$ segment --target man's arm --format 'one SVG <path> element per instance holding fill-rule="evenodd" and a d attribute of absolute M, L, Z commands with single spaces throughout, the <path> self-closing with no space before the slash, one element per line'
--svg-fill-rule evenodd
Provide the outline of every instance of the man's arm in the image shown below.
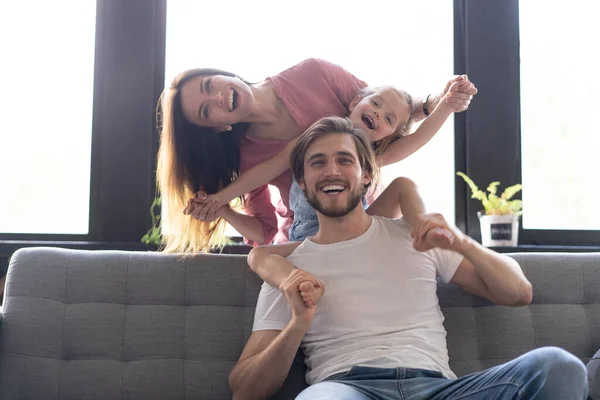
<path fill-rule="evenodd" d="M 306 331 L 297 324 L 290 322 L 286 328 L 282 331 L 269 330 L 253 332 L 248 341 L 238 362 L 231 372 L 229 378 L 230 387 L 233 394 L 233 400 L 243 400 L 264 399 L 276 393 L 282 386 L 288 374 L 295 356 Z"/>
<path fill-rule="evenodd" d="M 229 381 L 234 400 L 255 399 L 264 399 L 276 393 L 282 386 L 288 374 L 295 356 L 303 338 L 309 328 L 316 313 L 316 306 L 307 307 L 301 297 L 299 290 L 299 285 L 307 280 L 307 275 L 304 271 L 295 269 L 280 287 L 289 305 L 292 316 L 286 327 L 282 331 L 276 330 L 257 331 L 253 332 L 240 357 L 238 362 L 230 374 Z"/>
<path fill-rule="evenodd" d="M 531 284 L 524 275 L 517 261 L 507 256 L 499 254 L 482 246 L 470 238 L 465 236 L 461 252 L 465 257 L 460 264 L 451 281 L 468 291 L 479 296 L 487 298 L 499 305 L 516 306 L 531 304 L 532 299 L 532 288 Z"/>
<path fill-rule="evenodd" d="M 415 247 L 422 251 L 437 247 L 457 252 L 464 256 L 462 260 L 450 281 L 479 296 L 487 298 L 497 304 L 502 305 L 516 306 L 529 304 L 532 300 L 532 286 L 523 273 L 518 263 L 513 259 L 507 256 L 499 254 L 482 246 L 455 228 L 449 226 L 441 214 L 432 214 L 423 219 L 414 232 L 415 242 Z M 434 235 L 440 228 L 449 230 L 453 235 L 450 241 L 442 235 Z"/>

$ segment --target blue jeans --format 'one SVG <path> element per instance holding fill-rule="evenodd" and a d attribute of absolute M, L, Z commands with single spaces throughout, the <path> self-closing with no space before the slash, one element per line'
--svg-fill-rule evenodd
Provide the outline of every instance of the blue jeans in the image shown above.
<path fill-rule="evenodd" d="M 420 369 L 402 368 L 389 368 L 353 367 L 349 372 L 332 376 L 324 381 L 309 387 L 299 394 L 296 400 L 407 400 L 436 399 L 468 400 L 483 399 L 487 400 L 508 399 L 531 400 L 529 399 L 583 400 L 587 398 L 588 391 L 587 372 L 582 362 L 570 353 L 555 347 L 544 347 L 529 352 L 509 362 L 478 373 L 467 375 L 454 380 L 444 378 L 440 372 Z"/>

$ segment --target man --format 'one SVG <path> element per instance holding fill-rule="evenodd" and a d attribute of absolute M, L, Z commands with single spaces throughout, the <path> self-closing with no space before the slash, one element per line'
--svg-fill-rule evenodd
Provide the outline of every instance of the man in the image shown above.
<path fill-rule="evenodd" d="M 306 357 L 308 387 L 297 399 L 585 399 L 587 395 L 587 375 L 584 365 L 575 357 L 563 350 L 550 347 L 537 349 L 503 365 L 457 379 L 449 367 L 443 320 L 436 293 L 436 275 L 498 304 L 517 306 L 531 303 L 532 288 L 515 260 L 484 248 L 446 223 L 441 216 L 425 219 L 412 235 L 405 221 L 368 216 L 360 203 L 377 168 L 370 145 L 361 131 L 354 129 L 347 119 L 333 117 L 323 119 L 300 138 L 291 157 L 292 168 L 296 179 L 317 211 L 320 227 L 317 234 L 296 247 L 288 258 L 297 268 L 279 290 L 264 284 L 258 300 L 253 332 L 237 364 L 231 372 L 230 381 L 234 399 L 259 399 L 274 394 L 284 382 L 297 350 L 301 345 Z M 326 291 L 316 306 L 307 307 L 300 294 L 300 285 L 312 275 L 325 283 Z M 441 228 L 453 231 L 453 238 L 449 242 L 439 235 L 428 243 L 439 247 L 423 252 L 415 251 L 412 237 L 419 241 Z"/>

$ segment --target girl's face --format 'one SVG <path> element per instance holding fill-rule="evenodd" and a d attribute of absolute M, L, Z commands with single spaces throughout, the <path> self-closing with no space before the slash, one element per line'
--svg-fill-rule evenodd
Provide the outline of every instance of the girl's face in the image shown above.
<path fill-rule="evenodd" d="M 395 90 L 391 88 L 380 88 L 374 93 L 363 98 L 358 96 L 353 99 L 349 107 L 350 113 L 349 117 L 355 127 L 364 131 L 368 136 L 371 142 L 378 141 L 392 134 L 407 122 L 410 116 L 410 111 L 409 106 L 405 99 Z"/>
<path fill-rule="evenodd" d="M 181 98 L 182 110 L 186 118 L 193 123 L 205 127 L 212 127 L 220 131 L 228 130 L 232 125 L 245 119 L 251 114 L 254 102 L 254 96 L 249 86 L 238 78 L 221 75 L 198 75 L 185 82 L 181 88 Z"/>

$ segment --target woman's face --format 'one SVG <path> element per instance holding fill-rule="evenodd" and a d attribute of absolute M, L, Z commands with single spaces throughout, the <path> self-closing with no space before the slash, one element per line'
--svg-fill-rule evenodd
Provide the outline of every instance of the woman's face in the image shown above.
<path fill-rule="evenodd" d="M 364 131 L 372 142 L 378 141 L 394 133 L 399 127 L 405 125 L 410 116 L 410 112 L 409 107 L 405 99 L 400 96 L 394 89 L 388 88 L 383 88 L 370 95 L 363 98 L 358 97 L 353 100 L 350 105 L 350 118 L 354 126 Z"/>
<path fill-rule="evenodd" d="M 221 75 L 198 75 L 185 82 L 181 88 L 181 101 L 183 114 L 190 122 L 205 127 L 213 127 L 220 131 L 227 130 L 232 125 L 241 121 L 250 115 L 253 107 L 254 97 L 248 85 L 238 78 Z"/>

